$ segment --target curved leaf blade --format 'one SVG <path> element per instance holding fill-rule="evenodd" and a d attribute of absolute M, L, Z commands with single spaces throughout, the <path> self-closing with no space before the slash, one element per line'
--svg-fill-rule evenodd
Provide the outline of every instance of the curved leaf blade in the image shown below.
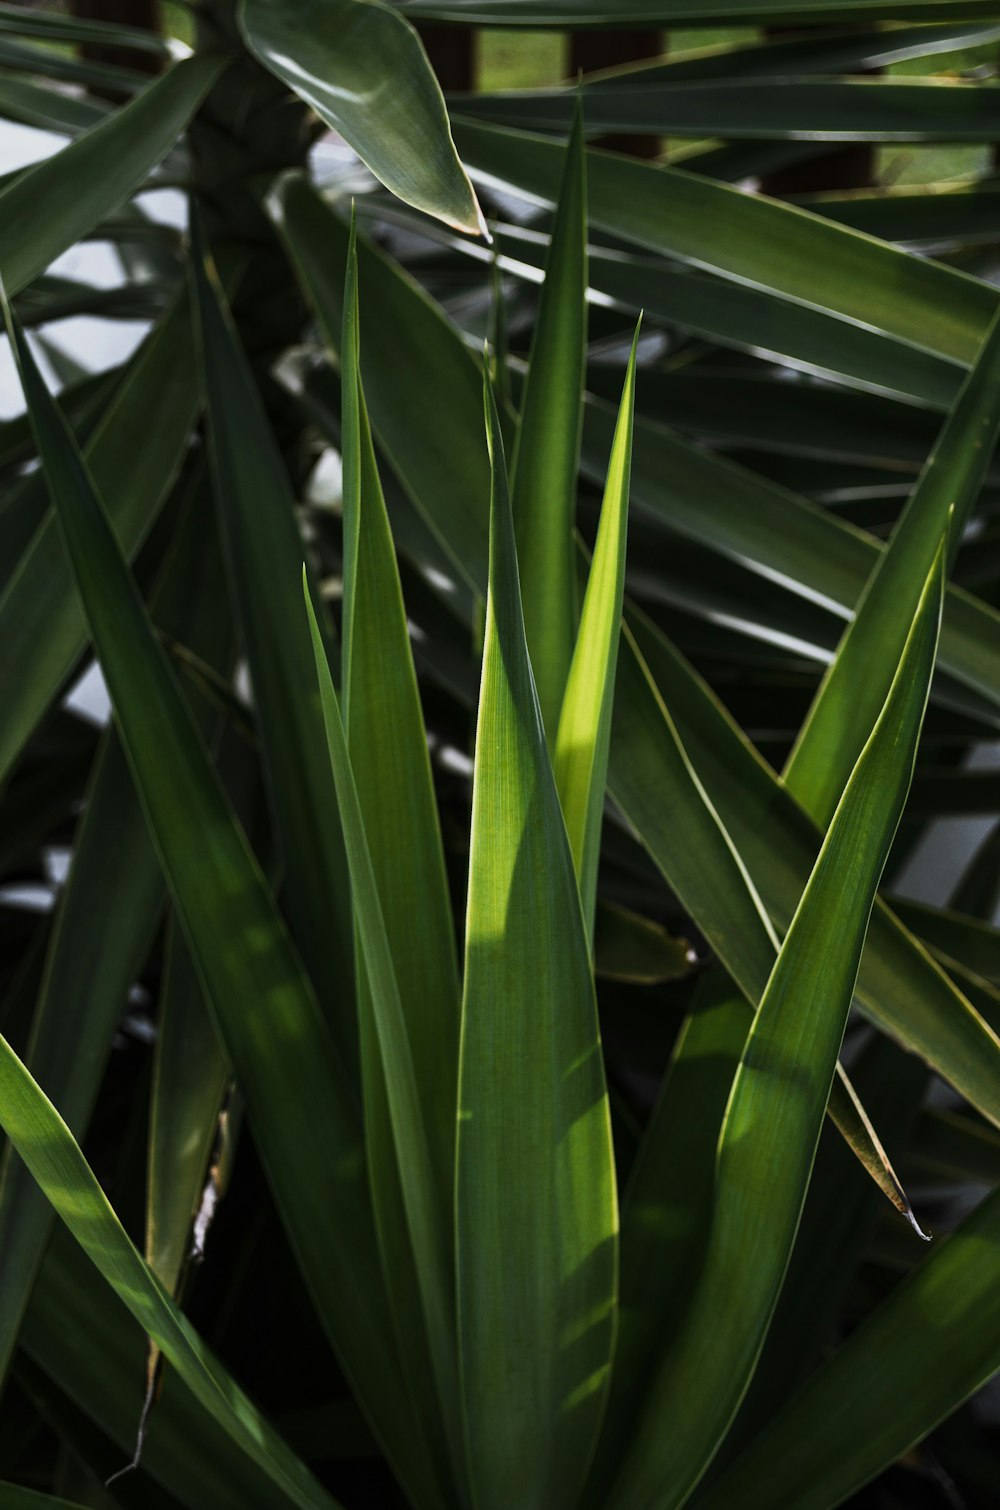
<path fill-rule="evenodd" d="M 485 236 L 486 228 L 473 188 L 455 150 L 441 91 L 418 35 L 399 12 L 376 0 L 294 0 L 278 6 L 267 0 L 241 0 L 240 21 L 246 42 L 259 61 L 307 102 L 327 124 L 343 136 L 379 180 L 399 198 L 461 230 Z"/>

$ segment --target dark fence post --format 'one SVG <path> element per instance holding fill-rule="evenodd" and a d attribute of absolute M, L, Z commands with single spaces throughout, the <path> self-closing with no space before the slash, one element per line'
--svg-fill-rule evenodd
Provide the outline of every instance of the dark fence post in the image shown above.
<path fill-rule="evenodd" d="M 440 25 L 421 23 L 418 28 L 422 40 L 443 91 L 468 92 L 475 87 L 475 44 L 477 33 L 474 27 Z"/>

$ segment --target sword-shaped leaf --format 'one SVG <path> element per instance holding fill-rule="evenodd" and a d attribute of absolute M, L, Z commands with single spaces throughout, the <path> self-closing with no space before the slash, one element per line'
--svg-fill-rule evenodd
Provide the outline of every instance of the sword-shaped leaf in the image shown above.
<path fill-rule="evenodd" d="M 207 1411 L 253 1459 L 272 1482 L 283 1504 L 297 1505 L 304 1510 L 335 1510 L 335 1503 L 295 1457 L 213 1357 L 152 1272 L 126 1234 L 73 1137 L 55 1109 L 4 1040 L 0 1038 L 0 1119 L 13 1145 L 81 1247 L 185 1381 Z"/>
<path fill-rule="evenodd" d="M 854 765 L 901 655 L 919 588 L 942 541 L 946 543 L 946 568 L 953 562 L 992 457 L 1000 422 L 1000 316 L 996 317 L 914 491 L 878 561 L 802 727 L 784 773 L 785 783 L 822 829 L 829 823 L 846 772 Z"/>
<path fill-rule="evenodd" d="M 223 293 L 196 232 L 195 286 L 209 428 L 213 486 L 232 591 L 248 662 L 276 836 L 283 865 L 283 888 L 292 931 L 349 1075 L 353 1077 L 357 1051 L 352 979 L 353 949 L 349 883 L 333 782 L 324 749 L 322 711 L 313 673 L 308 630 L 301 611 L 298 582 L 304 552 L 291 486 L 251 371 L 230 318 Z"/>
<path fill-rule="evenodd" d="M 480 1510 L 516 1505 L 549 1510 L 574 1504 L 591 1455 L 608 1384 L 616 1320 L 617 1210 L 609 1115 L 589 953 L 571 855 L 550 764 L 527 652 L 499 419 L 487 387 L 487 430 L 493 473 L 489 589 L 475 762 L 460 1079 L 457 1184 L 459 1335 L 472 1491 Z"/>
<path fill-rule="evenodd" d="M 409 1044 L 416 1092 L 437 1192 L 451 1192 L 454 1171 L 460 994 L 453 922 L 425 730 L 393 540 L 377 469 L 360 375 L 356 253 L 352 243 L 347 269 L 342 376 L 342 424 L 344 547 L 343 667 L 344 717 L 349 753 Z M 420 1310 L 419 1254 L 411 1241 L 386 1081 L 387 1073 L 362 949 L 358 964 L 358 1000 L 369 1178 L 387 1280 L 401 1348 L 420 1408 L 432 1403 L 422 1382 L 429 1366 L 427 1329 L 413 1323 Z M 456 1450 L 461 1437 L 453 1376 L 449 1385 L 450 1436 Z M 446 1333 L 454 1346 L 454 1304 L 450 1302 Z M 441 1416 L 431 1408 L 429 1418 L 441 1435 Z M 438 1215 L 450 1227 L 449 1200 Z M 449 1289 L 453 1284 L 451 1252 L 446 1259 Z M 455 1450 L 455 1465 L 461 1476 L 461 1451 Z"/>
<path fill-rule="evenodd" d="M 586 199 L 582 119 L 578 110 L 573 124 L 550 242 L 511 463 L 511 496 L 526 635 L 536 689 L 549 747 L 553 749 L 573 653 L 577 615 L 577 578 L 573 536 L 582 417 L 582 392 L 585 367 L 587 262 Z"/>
<path fill-rule="evenodd" d="M 223 66 L 220 59 L 202 55 L 179 63 L 67 147 L 21 174 L 0 193 L 0 268 L 9 297 L 18 292 L 127 199 L 175 144 Z"/>
<path fill-rule="evenodd" d="M 87 463 L 108 505 L 118 540 L 131 558 L 145 536 L 180 467 L 200 398 L 200 385 L 195 376 L 190 304 L 184 292 L 147 338 L 85 448 Z M 0 597 L 0 696 L 5 712 L 0 729 L 0 782 L 5 777 L 65 681 L 88 641 L 86 620 L 73 585 L 56 518 L 48 512 Z"/>
<path fill-rule="evenodd" d="M 582 610 L 579 629 L 563 697 L 554 754 L 554 772 L 575 865 L 588 937 L 593 938 L 602 819 L 604 808 L 624 586 L 636 355 L 638 327 L 630 354 L 609 463 L 598 533 Z"/>
<path fill-rule="evenodd" d="M 303 588 L 323 711 L 329 757 L 335 781 L 353 889 L 355 918 L 384 1082 L 384 1091 L 399 1184 L 440 1407 L 450 1426 L 457 1428 L 457 1359 L 455 1345 L 453 1270 L 450 1243 L 451 1184 L 443 1183 L 434 1164 L 415 1071 L 409 1024 L 403 1009 L 377 881 L 339 706 L 304 569 Z"/>
<path fill-rule="evenodd" d="M 815 1373 L 727 1471 L 698 1500 L 699 1510 L 769 1510 L 778 1503 L 800 1510 L 831 1510 L 904 1454 L 1000 1369 L 1000 1295 L 995 1254 L 1000 1243 L 1000 1192 L 994 1192 L 861 1324 L 835 1356 Z"/>
<path fill-rule="evenodd" d="M 907 796 L 936 653 L 944 581 L 942 548 L 925 583 L 900 663 L 883 708 L 847 784 L 753 1020 L 732 1088 L 719 1145 L 712 1216 L 703 1269 L 692 1302 L 654 1380 L 610 1502 L 618 1510 L 671 1510 L 684 1504 L 714 1455 L 752 1378 L 791 1254 L 852 997 L 876 890 Z"/>
<path fill-rule="evenodd" d="M 372 1281 L 378 1262 L 354 1099 L 304 971 L 183 699 L 165 651 L 156 639 L 96 488 L 38 371 L 18 323 L 7 314 L 50 491 L 133 774 L 176 911 L 247 1108 L 253 1132 L 292 1246 L 319 1314 L 403 1479 L 426 1478 L 429 1468 L 405 1398 L 382 1292 Z"/>

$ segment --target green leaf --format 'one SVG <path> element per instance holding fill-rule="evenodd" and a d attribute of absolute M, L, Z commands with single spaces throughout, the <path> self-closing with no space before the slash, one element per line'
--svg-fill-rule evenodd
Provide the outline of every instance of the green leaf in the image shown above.
<path fill-rule="evenodd" d="M 594 937 L 595 973 L 605 979 L 644 984 L 656 984 L 686 976 L 693 967 L 695 957 L 687 941 L 673 936 L 661 925 L 644 916 L 599 900 L 596 911 Z"/>
<path fill-rule="evenodd" d="M 717 966 L 701 979 L 691 1010 L 680 1030 L 661 1091 L 624 1194 L 621 1224 L 620 1328 L 610 1400 L 595 1476 L 597 1487 L 605 1496 L 618 1467 L 623 1443 L 629 1439 L 655 1363 L 678 1328 L 697 1281 L 710 1222 L 717 1143 L 730 1091 L 752 1016 L 748 1002 Z"/>
<path fill-rule="evenodd" d="M 293 934 L 349 1075 L 353 1079 L 357 1056 L 353 990 L 353 936 L 350 919 L 350 890 L 334 787 L 324 749 L 322 710 L 313 672 L 308 630 L 301 611 L 298 584 L 304 549 L 295 514 L 295 502 L 280 451 L 213 269 L 201 253 L 195 257 L 195 287 L 208 416 L 213 486 L 233 594 L 247 656 L 275 831 L 283 868 L 283 889 Z"/>
<path fill-rule="evenodd" d="M 347 743 L 401 1009 L 406 1020 L 415 1091 L 437 1193 L 450 1192 L 454 1175 L 460 993 L 454 930 L 424 724 L 391 530 L 377 471 L 360 375 L 356 253 L 351 245 L 345 293 L 342 432 L 344 540 L 343 681 Z M 385 1061 L 362 951 L 358 980 L 369 1174 L 383 1258 L 401 1346 L 414 1382 L 427 1373 L 428 1334 L 413 1324 L 420 1305 L 419 1264 L 427 1258 L 411 1244 L 386 1077 L 393 1069 Z M 445 1397 L 458 1476 L 463 1472 L 453 1359 Z M 454 1307 L 449 1297 L 446 1334 L 454 1346 Z M 416 1404 L 427 1408 L 427 1392 L 417 1384 Z M 453 1293 L 452 1256 L 447 1254 L 448 1290 Z M 444 1210 L 438 1219 L 451 1226 Z"/>
<path fill-rule="evenodd" d="M 661 425 L 637 418 L 633 440 L 632 501 L 634 516 L 655 515 L 665 527 L 691 538 L 808 598 L 847 617 L 853 609 L 883 547 L 870 535 L 836 518 L 831 512 L 723 458 L 709 455 L 679 440 Z M 956 587 L 948 588 L 941 646 L 941 668 L 995 704 L 1000 702 L 1000 617 L 993 608 Z M 588 476 L 601 477 L 612 431 L 613 413 L 607 406 L 587 403 L 581 465 Z"/>
<path fill-rule="evenodd" d="M 653 1383 L 610 1503 L 618 1507 L 682 1506 L 708 1466 L 752 1377 L 791 1253 L 857 975 L 876 889 L 907 795 L 936 652 L 943 588 L 943 551 L 939 553 L 924 588 L 900 664 L 882 711 L 848 782 L 754 1018 L 732 1088 L 719 1144 L 711 1225 L 703 1268 L 691 1305 Z"/>
<path fill-rule="evenodd" d="M 0 1118 L 13 1145 L 82 1248 L 193 1391 L 202 1405 L 252 1458 L 286 1503 L 312 1510 L 333 1510 L 334 1502 L 281 1441 L 204 1346 L 128 1238 L 65 1123 L 4 1040 L 0 1038 Z"/>
<path fill-rule="evenodd" d="M 1000 982 L 1000 931 L 986 923 L 957 911 L 937 908 L 901 899 L 893 899 L 893 908 L 907 927 L 937 953 L 956 961 L 967 969 L 994 982 Z"/>
<path fill-rule="evenodd" d="M 124 1466 L 133 1455 L 141 1403 L 143 1361 L 148 1342 L 142 1328 L 77 1245 L 67 1229 L 57 1223 L 48 1247 L 21 1334 L 21 1352 L 114 1442 L 122 1454 L 113 1467 Z M 274 1485 L 192 1393 L 175 1370 L 166 1369 L 155 1408 L 150 1414 L 137 1478 L 140 1489 L 150 1482 L 161 1485 L 190 1510 L 203 1510 L 206 1502 L 221 1510 L 272 1510 Z"/>
<path fill-rule="evenodd" d="M 409 1030 L 397 984 L 395 968 L 339 707 L 304 569 L 303 585 L 330 760 L 336 786 L 353 888 L 355 917 L 381 1061 L 399 1180 L 441 1410 L 457 1425 L 457 1387 L 452 1266 L 447 1240 L 451 1187 L 441 1185 L 434 1166 L 415 1073 Z"/>
<path fill-rule="evenodd" d="M 75 1137 L 83 1137 L 106 1065 L 113 1037 L 133 985 L 147 957 L 163 908 L 163 879 L 117 733 L 111 728 L 102 741 L 86 794 L 84 813 L 74 834 L 72 863 L 59 900 L 34 1014 L 27 1066 L 57 1107 Z M 184 504 L 171 555 L 152 604 L 160 630 L 182 638 L 215 663 L 224 665 L 231 643 L 228 606 L 213 588 L 221 565 L 214 531 L 206 530 L 201 515 L 206 499 L 197 476 Z M 8 1156 L 0 1170 L 0 1371 L 5 1375 L 52 1225 L 51 1210 L 20 1161 Z M 205 728 L 207 711 L 201 706 L 197 717 Z"/>
<path fill-rule="evenodd" d="M 737 932 L 721 908 L 726 895 L 712 895 L 701 864 L 706 841 L 716 842 L 706 820 L 700 825 L 674 744 L 696 771 L 706 799 L 738 853 L 755 890 L 779 934 L 788 927 L 817 854 L 820 833 L 694 671 L 643 616 L 632 610 L 628 616 L 641 650 L 645 675 L 640 677 L 627 659 L 621 663 L 609 771 L 610 792 L 749 999 L 759 1000 L 773 959 L 747 931 Z M 876 902 L 858 983 L 858 1004 L 877 1025 L 931 1063 L 993 1122 L 1000 1118 L 1000 1044 L 978 1014 L 883 903 Z M 656 720 L 653 698 L 671 710 L 664 740 L 662 715 Z M 677 843 L 679 824 L 692 832 L 685 844 Z"/>
<path fill-rule="evenodd" d="M 48 483 L 130 764 L 165 877 L 209 1006 L 248 1109 L 254 1137 L 291 1242 L 318 1313 L 404 1480 L 425 1478 L 429 1468 L 405 1401 L 382 1292 L 371 1280 L 378 1267 L 372 1218 L 364 1182 L 363 1153 L 352 1096 L 303 968 L 275 909 L 274 901 L 190 718 L 165 652 L 157 641 L 91 478 L 39 374 L 15 319 L 11 329 Z"/>
<path fill-rule="evenodd" d="M 344 708 L 349 750 L 401 998 L 408 1023 L 421 1103 L 442 1188 L 451 1183 L 454 1159 L 460 991 L 454 929 L 424 723 L 392 536 L 376 465 L 360 373 L 356 258 L 348 264 L 343 383 L 344 545 Z"/>
<path fill-rule="evenodd" d="M 993 85 L 909 78 L 869 79 L 783 77 L 779 89 L 771 79 L 647 82 L 640 72 L 618 82 L 606 80 L 598 87 L 582 87 L 588 135 L 619 132 L 677 137 L 767 140 L 919 142 L 982 142 L 1000 138 Z M 453 102 L 464 114 L 525 130 L 568 131 L 574 108 L 574 89 L 563 87 L 465 96 Z"/>
<path fill-rule="evenodd" d="M 192 1248 L 192 1231 L 205 1191 L 209 1165 L 229 1073 L 188 951 L 171 924 L 165 947 L 163 976 L 158 1013 L 149 1127 L 145 1252 L 147 1262 L 167 1291 L 179 1301 L 181 1280 Z"/>
<path fill-rule="evenodd" d="M 378 179 L 403 200 L 461 230 L 484 236 L 486 228 L 474 191 L 456 153 L 441 91 L 418 35 L 398 11 L 376 0 L 295 0 L 278 6 L 268 0 L 241 0 L 240 21 L 246 42 L 259 61 L 308 103 L 329 127 L 341 134 Z"/>
<path fill-rule="evenodd" d="M 553 751 L 574 647 L 577 616 L 576 564 L 573 537 L 582 417 L 581 395 L 585 368 L 587 263 L 586 200 L 582 116 L 576 110 L 549 247 L 511 463 L 511 495 L 527 642 L 544 728 Z"/>
<path fill-rule="evenodd" d="M 615 1328 L 617 1264 L 617 1211 L 609 1116 L 589 954 L 573 865 L 545 743 L 524 637 L 514 540 L 498 415 L 487 388 L 487 426 L 493 475 L 489 590 L 475 765 L 460 1078 L 457 1183 L 459 1334 L 472 1491 L 478 1507 L 572 1507 L 591 1455 L 608 1384 Z"/>
<path fill-rule="evenodd" d="M 462 580 L 485 590 L 490 482 L 487 459 L 481 443 L 481 377 L 478 360 L 461 342 L 441 312 L 408 275 L 360 236 L 358 240 L 359 273 L 366 307 L 378 310 L 397 308 L 402 293 L 405 319 L 375 317 L 366 320 L 363 371 L 366 397 L 375 436 L 401 482 Z M 342 351 L 341 322 L 349 237 L 348 228 L 302 176 L 288 176 L 279 182 L 271 207 L 307 297 L 315 308 L 326 346 L 336 355 Z M 399 402 L 401 375 L 417 371 L 434 374 L 433 381 L 407 382 L 404 402 Z M 442 518 L 437 517 L 431 500 L 442 498 Z M 449 413 L 442 414 L 441 393 L 448 394 Z"/>
<path fill-rule="evenodd" d="M 993 41 L 1000 33 L 995 22 L 985 18 L 977 24 L 962 26 L 857 26 L 840 29 L 795 30 L 791 35 L 771 32 L 758 39 L 692 46 L 646 63 L 633 63 L 589 77 L 588 82 L 595 88 L 617 83 L 627 75 L 641 81 L 677 82 L 687 79 L 710 79 L 770 76 L 784 79 L 799 73 L 854 72 Z"/>
<path fill-rule="evenodd" d="M 994 1193 L 924 1260 L 857 1329 L 837 1353 L 806 1382 L 738 1460 L 698 1499 L 699 1510 L 727 1510 L 736 1503 L 746 1510 L 769 1510 L 777 1502 L 805 1510 L 830 1510 L 903 1455 L 1000 1369 L 1000 1319 L 994 1255 L 1000 1238 L 1000 1193 Z"/>
<path fill-rule="evenodd" d="M 36 37 L 50 41 L 65 41 L 88 42 L 130 48 L 164 57 L 168 52 L 167 43 L 155 31 L 87 18 L 82 18 L 44 9 L 27 10 L 20 5 L 2 4 L 0 8 L 0 33 Z"/>
<path fill-rule="evenodd" d="M 897 392 L 942 410 L 952 402 L 962 379 L 962 369 L 934 353 L 904 345 L 879 329 L 851 324 L 830 313 L 791 303 L 769 290 L 721 279 L 667 260 L 631 251 L 628 256 L 599 246 L 589 248 L 589 280 L 592 287 L 614 301 L 614 306 L 662 319 L 681 330 L 707 337 L 717 344 L 757 354 L 773 354 L 786 363 L 810 373 L 833 375 L 875 391 Z M 545 245 L 532 230 L 508 224 L 494 228 L 494 237 L 505 266 L 515 273 L 542 264 Z M 469 243 L 453 238 L 453 244 L 469 254 Z"/>
<path fill-rule="evenodd" d="M 108 107 L 96 101 L 67 95 L 58 90 L 25 80 L 5 77 L 0 82 L 0 117 L 56 134 L 75 137 L 102 123 L 109 115 Z"/>
<path fill-rule="evenodd" d="M 677 26 L 703 27 L 724 22 L 736 26 L 786 22 L 798 27 L 807 22 L 843 23 L 855 19 L 868 23 L 878 20 L 958 21 L 980 17 L 995 18 L 993 0 L 836 0 L 712 0 L 626 0 L 622 5 L 604 0 L 507 0 L 404 0 L 403 11 L 416 17 L 481 25 L 559 28 Z"/>
<path fill-rule="evenodd" d="M 587 151 L 589 216 L 592 226 L 650 250 L 777 295 L 779 299 L 881 331 L 898 341 L 966 366 L 972 362 L 999 302 L 997 291 L 981 281 L 833 223 L 794 207 L 680 170 L 645 164 L 609 152 Z M 456 136 L 472 168 L 552 203 L 566 148 L 555 141 L 501 128 L 464 122 L 456 124 Z"/>
<path fill-rule="evenodd" d="M 19 292 L 63 252 L 93 229 L 105 216 L 119 207 L 171 149 L 222 68 L 220 59 L 203 56 L 181 62 L 143 89 L 130 101 L 60 152 L 23 172 L 0 193 L 0 267 L 9 297 Z"/>
<path fill-rule="evenodd" d="M 1000 319 L 998 315 L 884 552 L 880 557 L 801 729 L 784 771 L 784 781 L 822 829 L 829 823 L 845 773 L 855 764 L 882 696 L 898 665 L 917 594 L 915 584 L 924 576 L 943 541 L 946 546 L 946 567 L 953 561 L 974 508 L 1000 431 Z"/>
<path fill-rule="evenodd" d="M 84 451 L 89 469 L 106 498 L 119 542 L 129 557 L 137 551 L 181 465 L 201 394 L 195 376 L 190 304 L 183 293 L 146 340 Z M 88 641 L 86 622 L 78 599 L 55 517 L 48 513 L 0 598 L 0 696 L 6 713 L 0 728 L 0 782 L 8 775 L 27 740 L 59 692 Z"/>
<path fill-rule="evenodd" d="M 780 934 L 788 925 L 819 848 L 819 833 L 687 662 L 634 610 L 631 617 L 653 676 L 637 662 L 627 637 L 620 653 L 609 770 L 610 790 L 640 839 L 750 1000 L 760 1000 L 776 948 L 763 918 L 773 916 Z M 405 276 L 359 241 L 366 324 L 366 391 L 376 431 L 434 539 L 445 547 L 465 582 L 485 586 L 480 523 L 481 456 L 468 444 L 469 410 L 479 375 L 455 328 Z M 760 539 L 780 561 L 779 576 L 792 581 L 824 573 L 823 584 L 853 605 L 880 547 L 872 538 L 839 523 L 823 511 L 735 466 L 683 446 L 660 427 L 636 421 L 630 499 L 665 512 L 685 503 L 684 530 L 694 532 L 724 517 L 728 554 L 760 553 Z M 861 1001 L 873 1020 L 930 1061 L 990 1119 L 1000 1119 L 1000 1044 L 966 1000 L 880 902 L 859 984 Z M 282 229 L 308 273 L 304 282 L 336 344 L 340 297 L 326 270 L 346 255 L 347 229 L 300 179 L 285 183 L 280 207 Z M 584 437 L 586 469 L 603 481 L 612 435 L 612 413 Z M 995 681 L 1000 659 L 984 650 L 978 663 Z M 948 596 L 961 613 L 972 601 L 950 590 Z M 448 595 L 457 612 L 463 607 L 458 593 Z M 433 392 L 433 415 L 424 401 Z"/>
<path fill-rule="evenodd" d="M 624 584 L 636 358 L 639 330 L 637 326 L 631 349 L 610 458 L 598 533 L 582 611 L 579 630 L 563 698 L 554 753 L 554 773 L 577 875 L 588 936 L 593 939 L 598 871 Z"/>

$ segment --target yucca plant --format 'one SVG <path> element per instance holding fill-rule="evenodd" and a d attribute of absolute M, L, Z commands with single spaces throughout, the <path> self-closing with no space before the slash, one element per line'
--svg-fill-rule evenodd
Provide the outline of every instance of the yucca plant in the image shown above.
<path fill-rule="evenodd" d="M 843 141 L 993 142 L 990 80 L 861 78 L 862 70 L 933 57 L 975 68 L 1000 32 L 995 5 L 594 5 L 344 0 L 210 0 L 185 40 L 32 7 L 0 6 L 0 114 L 72 139 L 0 187 L 2 303 L 27 410 L 0 426 L 0 736 L 3 971 L 0 1053 L 0 1505 L 657 1510 L 994 1503 L 1000 1458 L 987 1382 L 1000 1368 L 1000 959 L 995 828 L 930 903 L 907 900 L 906 875 L 933 819 L 995 813 L 1000 661 L 993 450 L 1000 422 L 1000 301 L 990 280 L 997 194 L 989 180 L 775 200 L 745 183 Z M 450 117 L 411 20 L 549 26 L 793 23 L 795 36 L 731 37 L 572 86 L 455 97 Z M 122 368 L 81 370 L 62 345 L 57 321 L 81 312 L 147 322 Z M 116 248 L 122 280 L 106 289 L 51 264 L 87 238 Z M 608 130 L 691 139 L 654 164 L 585 145 Z M 114 716 L 97 728 L 66 695 L 96 659 Z M 150 215 L 150 189 L 186 192 L 181 230 Z M 69 869 L 36 905 L 60 850 Z"/>

